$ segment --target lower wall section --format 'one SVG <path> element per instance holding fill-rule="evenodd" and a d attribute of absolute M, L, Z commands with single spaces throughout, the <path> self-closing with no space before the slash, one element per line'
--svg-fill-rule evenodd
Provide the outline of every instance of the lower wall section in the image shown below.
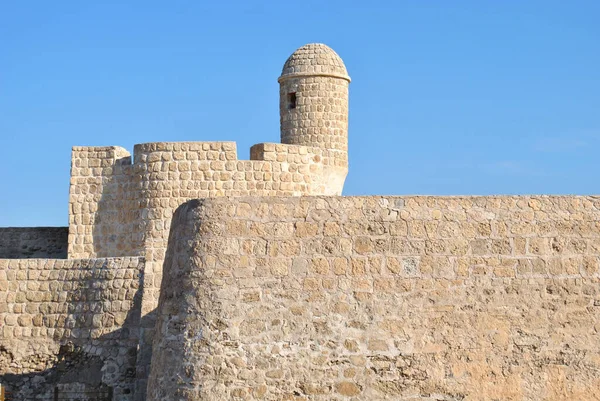
<path fill-rule="evenodd" d="M 599 200 L 591 197 L 412 198 L 252 198 L 191 201 L 179 208 L 173 219 L 160 296 L 148 398 L 152 400 L 222 400 L 227 399 L 310 400 L 531 400 L 600 399 L 600 294 L 599 290 L 600 222 Z"/>
<path fill-rule="evenodd" d="M 13 227 L 9 228 L 0 228 L 0 258 L 13 259 L 44 258 L 59 259 L 63 259 L 67 258 L 68 239 L 68 227 L 32 227 L 30 228 Z"/>
<path fill-rule="evenodd" d="M 30 259 L 13 260 L 0 259 L 0 381 L 12 394 L 14 400 L 37 399 L 51 399 L 58 390 L 59 399 L 93 400 L 111 392 L 113 400 L 129 400 L 133 397 L 141 302 L 141 284 L 144 259 L 124 258 L 69 260 Z"/>

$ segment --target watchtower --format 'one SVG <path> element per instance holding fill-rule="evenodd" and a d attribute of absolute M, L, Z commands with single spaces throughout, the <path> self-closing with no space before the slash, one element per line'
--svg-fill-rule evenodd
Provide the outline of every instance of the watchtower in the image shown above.
<path fill-rule="evenodd" d="M 317 147 L 335 152 L 335 159 L 344 160 L 347 169 L 348 129 L 348 90 L 350 79 L 342 59 L 329 47 L 323 44 L 315 43 L 305 45 L 296 50 L 285 62 L 281 75 L 278 79 L 280 86 L 280 113 L 281 143 Z"/>

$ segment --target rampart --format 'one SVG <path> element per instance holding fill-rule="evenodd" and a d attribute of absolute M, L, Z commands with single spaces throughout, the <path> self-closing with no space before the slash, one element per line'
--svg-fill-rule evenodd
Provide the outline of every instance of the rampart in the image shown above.
<path fill-rule="evenodd" d="M 178 209 L 173 220 L 160 298 L 148 396 L 150 400 L 292 399 L 363 400 L 533 400 L 600 399 L 600 293 L 599 289 L 600 231 L 600 197 L 506 197 L 335 197 L 206 199 L 188 202 Z"/>
<path fill-rule="evenodd" d="M 135 371 L 141 311 L 141 299 L 140 284 L 143 278 L 143 258 L 126 257 L 81 260 L 23 259 L 0 259 L 0 382 L 12 390 L 13 399 L 53 399 L 55 389 L 81 400 L 96 399 L 98 392 L 111 390 L 115 400 L 132 400 L 135 383 Z"/>
<path fill-rule="evenodd" d="M 143 393 L 150 363 L 153 322 L 151 312 L 156 309 L 171 218 L 176 208 L 189 199 L 224 196 L 269 196 L 340 195 L 347 172 L 347 154 L 341 151 L 296 145 L 263 143 L 252 146 L 249 160 L 238 160 L 235 142 L 143 143 L 135 146 L 133 159 L 125 149 L 118 147 L 73 147 L 70 192 L 69 243 L 69 258 L 140 256 L 145 257 L 145 266 L 142 302 L 142 315 L 147 317 L 142 328 L 138 366 L 139 386 L 138 393 Z"/>
<path fill-rule="evenodd" d="M 145 311 L 150 311 L 156 307 L 156 292 L 160 285 L 160 276 L 171 216 L 179 205 L 190 199 L 221 196 L 271 196 L 328 195 L 340 194 L 347 171 L 345 153 L 295 145 L 273 144 L 258 144 L 251 148 L 251 160 L 238 160 L 235 142 L 188 142 L 184 143 L 154 143 L 135 145 L 133 161 L 126 149 L 118 147 L 73 147 L 70 199 L 69 258 L 80 258 L 134 256 L 145 256 L 147 261 Z"/>

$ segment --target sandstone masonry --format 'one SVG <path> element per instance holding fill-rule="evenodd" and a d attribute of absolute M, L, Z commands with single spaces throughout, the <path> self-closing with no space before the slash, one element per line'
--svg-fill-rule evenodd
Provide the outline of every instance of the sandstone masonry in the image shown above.
<path fill-rule="evenodd" d="M 117 258 L 74 260 L 28 259 L 0 259 L 0 323 L 2 321 L 0 343 L 0 368 L 2 384 L 10 389 L 14 400 L 52 397 L 56 386 L 63 392 L 78 393 L 80 399 L 86 399 L 85 393 L 95 394 L 110 387 L 116 399 L 125 400 L 132 396 L 135 385 L 136 354 L 139 341 L 140 311 L 143 258 Z"/>
<path fill-rule="evenodd" d="M 91 147 L 73 146 L 69 198 L 68 259 L 85 262 L 99 258 L 137 257 L 143 270 L 139 278 L 140 314 L 137 330 L 138 346 L 134 373 L 135 383 L 133 391 L 116 394 L 122 399 L 144 399 L 150 364 L 154 322 L 153 316 L 157 303 L 171 218 L 177 207 L 190 199 L 225 196 L 273 196 L 340 195 L 348 169 L 347 145 L 348 139 L 348 85 L 350 80 L 342 60 L 333 50 L 323 44 L 309 44 L 295 51 L 285 63 L 280 80 L 281 144 L 263 143 L 252 146 L 249 160 L 238 160 L 235 142 L 161 142 L 135 145 L 133 155 L 119 146 Z M 13 230 L 0 237 L 7 244 L 1 252 L 6 257 L 54 257 L 57 253 L 48 245 L 30 247 L 23 236 L 17 237 Z M 41 365 L 36 367 L 0 370 L 0 374 L 9 373 L 27 374 L 42 369 Z M 65 241 L 53 234 L 52 239 L 63 245 Z M 48 360 L 57 359 L 53 352 L 49 350 Z M 13 345 L 5 347 L 11 355 Z M 56 325 L 62 327 L 60 320 Z"/>
<path fill-rule="evenodd" d="M 232 399 L 261 400 L 600 400 L 600 197 L 337 197 L 273 198 L 207 199 L 185 203 L 175 214 L 165 263 L 148 396 L 150 400 L 214 400 Z"/>

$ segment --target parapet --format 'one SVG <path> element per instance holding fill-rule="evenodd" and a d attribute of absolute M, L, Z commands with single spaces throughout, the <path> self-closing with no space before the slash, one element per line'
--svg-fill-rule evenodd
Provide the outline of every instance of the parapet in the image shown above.
<path fill-rule="evenodd" d="M 235 142 L 160 142 L 135 145 L 133 157 L 125 149 L 118 147 L 73 147 L 70 205 L 69 257 L 124 256 L 142 255 L 144 249 L 143 238 L 153 238 L 152 233 L 138 231 L 142 227 L 151 227 L 150 231 L 167 231 L 173 210 L 186 200 L 202 197 L 255 195 L 303 195 L 340 194 L 346 174 L 344 154 L 306 146 L 277 144 L 259 144 L 252 147 L 250 160 L 238 160 Z"/>

